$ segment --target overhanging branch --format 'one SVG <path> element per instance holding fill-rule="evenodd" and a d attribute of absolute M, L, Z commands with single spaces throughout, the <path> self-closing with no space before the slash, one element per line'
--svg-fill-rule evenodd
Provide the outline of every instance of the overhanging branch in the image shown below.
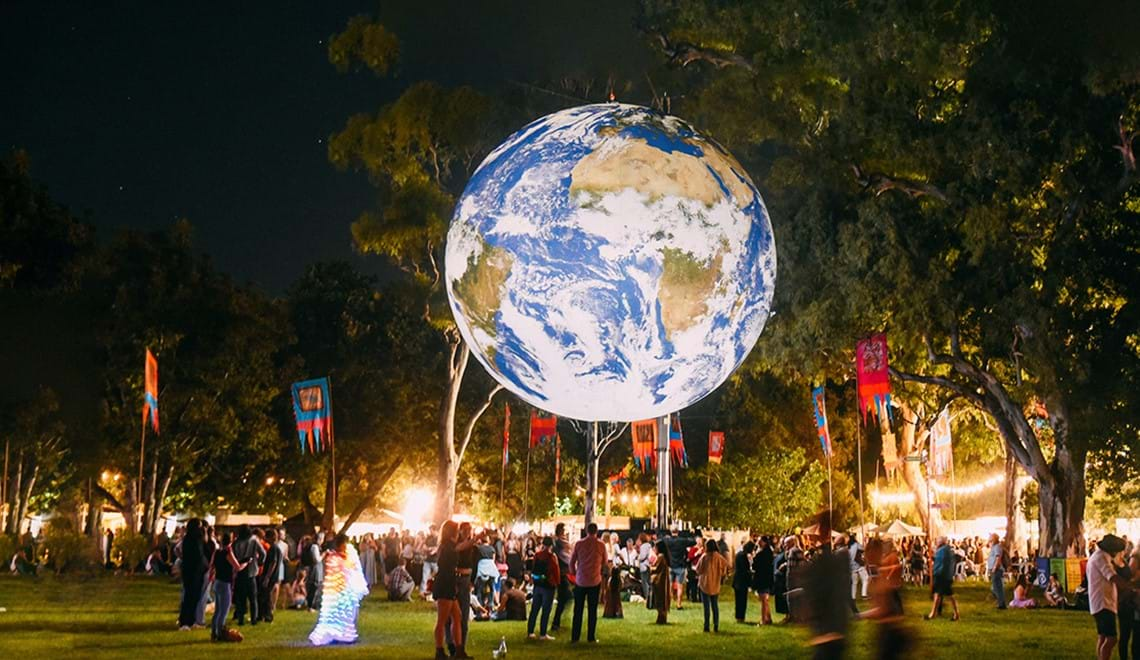
<path fill-rule="evenodd" d="M 471 440 L 476 423 L 491 405 L 496 394 L 505 388 L 500 384 L 496 384 L 494 388 L 489 392 L 484 402 L 481 406 L 472 416 L 469 420 L 465 428 L 464 437 L 457 454 L 460 463 Z"/>
<path fill-rule="evenodd" d="M 891 190 L 901 191 L 913 198 L 928 196 L 944 201 L 948 201 L 946 194 L 935 186 L 924 182 L 898 177 L 893 177 L 877 172 L 864 172 L 858 165 L 853 163 L 851 167 L 856 180 L 864 190 L 874 191 L 875 196 L 879 196 Z"/>
<path fill-rule="evenodd" d="M 662 31 L 655 29 L 642 30 L 653 40 L 666 56 L 667 62 L 671 65 L 683 68 L 694 62 L 704 62 L 710 64 L 719 69 L 730 67 L 739 67 L 751 72 L 753 68 L 752 64 L 744 57 L 735 53 L 729 53 L 696 45 L 688 42 L 672 42 Z"/>

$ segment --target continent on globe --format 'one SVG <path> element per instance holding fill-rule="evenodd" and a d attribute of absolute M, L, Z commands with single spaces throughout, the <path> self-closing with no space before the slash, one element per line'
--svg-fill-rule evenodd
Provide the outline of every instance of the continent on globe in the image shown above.
<path fill-rule="evenodd" d="M 493 151 L 475 172 L 457 206 L 449 231 L 445 261 L 445 281 L 457 325 L 476 357 L 496 380 L 531 404 L 566 417 L 584 420 L 627 421 L 656 417 L 691 405 L 723 383 L 753 347 L 768 316 L 774 286 L 776 255 L 768 215 L 756 186 L 729 153 L 679 119 L 633 105 L 601 104 L 563 110 L 529 124 Z"/>

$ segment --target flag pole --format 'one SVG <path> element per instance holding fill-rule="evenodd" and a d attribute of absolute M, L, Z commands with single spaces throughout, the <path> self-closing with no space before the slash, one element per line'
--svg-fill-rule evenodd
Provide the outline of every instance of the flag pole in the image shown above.
<path fill-rule="evenodd" d="M 862 473 L 862 424 L 861 415 L 863 411 L 860 410 L 858 384 L 855 391 L 856 405 L 857 439 L 857 451 L 856 456 L 858 487 L 858 495 L 860 514 L 860 531 L 865 534 L 864 492 Z"/>
<path fill-rule="evenodd" d="M 827 453 L 828 483 L 828 503 L 829 523 L 829 527 L 833 526 L 832 516 L 833 504 L 832 475 L 832 464 L 831 453 L 830 449 Z M 865 529 L 861 528 L 859 531 L 865 535 Z"/>
<path fill-rule="evenodd" d="M 336 512 L 337 490 L 335 455 L 334 417 L 332 411 L 331 392 L 331 373 L 328 378 L 329 398 L 328 404 L 329 416 L 329 432 L 330 458 L 330 472 L 332 489 L 331 512 L 331 517 L 334 527 L 336 526 Z"/>
<path fill-rule="evenodd" d="M 139 468 L 138 479 L 136 483 L 135 511 L 136 517 L 136 524 L 140 525 L 137 531 L 141 531 L 143 522 L 138 518 L 140 513 L 139 508 L 142 504 L 143 490 L 144 460 L 147 419 L 144 416 L 142 427 L 140 446 Z"/>
<path fill-rule="evenodd" d="M 502 513 L 504 498 L 505 475 L 506 457 L 505 452 L 501 464 L 500 493 L 500 514 Z"/>

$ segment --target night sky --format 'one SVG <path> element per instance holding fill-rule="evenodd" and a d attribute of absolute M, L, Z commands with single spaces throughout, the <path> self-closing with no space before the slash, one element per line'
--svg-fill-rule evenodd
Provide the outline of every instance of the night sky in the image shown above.
<path fill-rule="evenodd" d="M 94 7 L 95 3 L 9 2 L 0 7 L 0 59 L 4 68 L 0 109 L 0 144 L 5 152 L 17 147 L 29 152 L 33 177 L 48 188 L 52 196 L 95 225 L 104 239 L 120 228 L 160 229 L 183 217 L 196 226 L 196 243 L 224 271 L 278 294 L 314 260 L 349 258 L 370 272 L 380 269 L 379 258 L 354 256 L 348 224 L 373 201 L 367 181 L 359 174 L 337 172 L 327 161 L 325 142 L 355 112 L 374 112 L 414 81 L 428 79 L 447 85 L 470 84 L 491 92 L 514 82 L 537 83 L 567 74 L 587 74 L 603 81 L 611 74 L 643 87 L 644 74 L 657 60 L 634 28 L 634 2 L 577 2 L 571 12 L 557 8 L 561 3 L 419 2 L 257 3 L 119 3 L 113 8 Z M 375 15 L 401 39 L 402 60 L 396 77 L 380 80 L 368 72 L 340 76 L 327 61 L 326 41 L 355 14 Z"/>

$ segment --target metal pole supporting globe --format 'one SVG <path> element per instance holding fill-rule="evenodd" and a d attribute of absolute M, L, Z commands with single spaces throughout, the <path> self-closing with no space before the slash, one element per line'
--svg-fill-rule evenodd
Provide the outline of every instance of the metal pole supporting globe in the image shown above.
<path fill-rule="evenodd" d="M 599 104 L 563 110 L 532 122 L 495 149 L 476 170 L 460 199 L 448 233 L 444 278 L 455 321 L 474 355 L 495 379 L 528 403 L 564 417 L 590 421 L 631 421 L 656 417 L 685 408 L 712 392 L 741 364 L 757 340 L 768 316 L 775 283 L 776 253 L 766 208 L 753 182 L 732 155 L 681 120 L 637 105 Z"/>

